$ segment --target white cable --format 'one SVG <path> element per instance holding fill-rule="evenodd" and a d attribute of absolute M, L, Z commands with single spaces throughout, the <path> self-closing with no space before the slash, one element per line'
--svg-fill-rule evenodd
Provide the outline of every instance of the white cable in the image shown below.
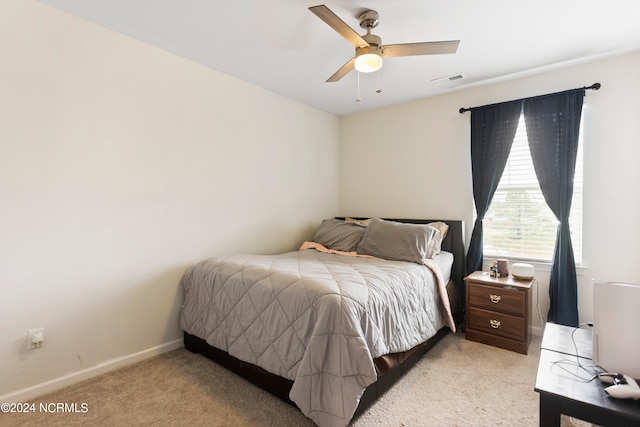
<path fill-rule="evenodd" d="M 539 283 L 537 279 L 535 279 L 534 284 L 536 287 L 536 307 L 540 318 L 541 326 L 544 333 L 544 328 L 546 324 L 546 320 L 544 319 L 540 309 L 539 302 Z"/>

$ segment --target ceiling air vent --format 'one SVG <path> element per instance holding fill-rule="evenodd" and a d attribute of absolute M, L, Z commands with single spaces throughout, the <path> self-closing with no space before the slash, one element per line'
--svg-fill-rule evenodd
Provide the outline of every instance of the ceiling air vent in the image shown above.
<path fill-rule="evenodd" d="M 438 84 L 453 82 L 460 80 L 464 78 L 464 74 L 461 73 L 457 73 L 459 74 L 456 74 L 431 80 L 431 83 Z"/>

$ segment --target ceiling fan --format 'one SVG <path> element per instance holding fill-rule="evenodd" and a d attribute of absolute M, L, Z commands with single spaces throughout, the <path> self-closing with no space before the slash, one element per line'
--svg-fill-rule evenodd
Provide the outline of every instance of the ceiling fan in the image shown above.
<path fill-rule="evenodd" d="M 355 56 L 334 73 L 326 82 L 334 82 L 338 81 L 353 69 L 363 72 L 374 72 L 382 67 L 382 58 L 418 55 L 445 54 L 456 53 L 460 40 L 383 45 L 380 37 L 371 33 L 371 29 L 377 27 L 379 20 L 378 12 L 371 10 L 366 10 L 359 15 L 359 25 L 368 32 L 361 36 L 334 13 L 324 5 L 319 5 L 308 8 L 312 12 L 336 31 L 355 47 Z"/>

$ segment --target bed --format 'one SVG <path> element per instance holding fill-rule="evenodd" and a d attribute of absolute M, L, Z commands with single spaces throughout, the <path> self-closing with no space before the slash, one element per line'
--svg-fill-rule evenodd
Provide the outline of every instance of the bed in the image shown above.
<path fill-rule="evenodd" d="M 365 410 L 447 333 L 461 323 L 464 268 L 464 223 L 456 220 L 392 219 L 333 218 L 322 222 L 312 241 L 304 243 L 298 251 L 272 255 L 237 254 L 203 260 L 189 269 L 180 281 L 185 293 L 181 322 L 186 350 L 202 354 L 295 406 L 320 426 L 344 426 Z"/>

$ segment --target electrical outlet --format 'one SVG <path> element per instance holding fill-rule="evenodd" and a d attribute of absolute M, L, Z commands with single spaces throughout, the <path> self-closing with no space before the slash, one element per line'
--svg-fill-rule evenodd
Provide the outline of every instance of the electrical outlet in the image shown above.
<path fill-rule="evenodd" d="M 38 329 L 33 329 L 28 331 L 27 342 L 27 349 L 30 350 L 44 347 L 44 328 L 40 328 Z"/>

